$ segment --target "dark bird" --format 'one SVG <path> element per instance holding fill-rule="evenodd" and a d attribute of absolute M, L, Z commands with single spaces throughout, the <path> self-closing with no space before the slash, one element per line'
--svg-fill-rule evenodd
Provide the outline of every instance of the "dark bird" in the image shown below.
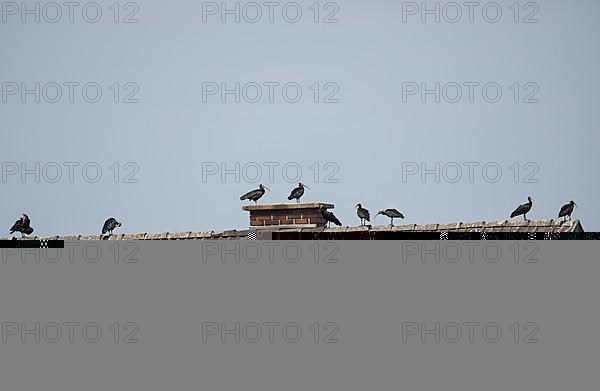
<path fill-rule="evenodd" d="M 562 206 L 559 212 L 558 217 L 565 217 L 565 221 L 566 220 L 567 215 L 569 220 L 571 220 L 571 215 L 573 212 L 575 206 L 577 206 L 575 202 L 572 199 L 570 202 Z"/>
<path fill-rule="evenodd" d="M 338 226 L 341 226 L 342 224 L 338 218 L 331 212 L 327 210 L 324 206 L 320 206 L 320 210 L 322 215 L 327 222 L 329 227 L 331 222 L 332 222 Z"/>
<path fill-rule="evenodd" d="M 512 218 L 516 216 L 522 215 L 524 216 L 524 220 L 527 220 L 526 215 L 526 214 L 531 210 L 533 202 L 532 198 L 529 195 L 528 199 L 528 203 L 522 204 L 517 207 L 511 214 L 510 217 Z"/>
<path fill-rule="evenodd" d="M 364 225 L 364 222 L 365 220 L 370 222 L 370 213 L 367 209 L 363 208 L 361 204 L 360 203 L 356 205 L 357 210 L 357 214 L 358 216 L 361 220 L 361 225 Z"/>
<path fill-rule="evenodd" d="M 25 214 L 22 214 L 22 217 L 14 223 L 10 230 L 10 234 L 13 234 L 15 232 L 20 232 L 22 237 L 26 235 L 31 235 L 34 230 L 30 225 L 30 221 L 29 217 Z"/>
<path fill-rule="evenodd" d="M 388 217 L 391 218 L 391 224 L 393 227 L 393 219 L 395 218 L 399 218 L 404 219 L 404 215 L 396 209 L 390 208 L 378 212 L 375 217 L 380 214 Z"/>
<path fill-rule="evenodd" d="M 262 184 L 260 184 L 258 189 L 253 190 L 248 192 L 240 197 L 240 200 L 247 200 L 254 201 L 255 203 L 265 194 L 265 190 L 271 190 Z"/>
<path fill-rule="evenodd" d="M 112 235 L 114 229 L 118 227 L 121 227 L 121 223 L 116 220 L 116 219 L 112 217 L 108 219 L 107 219 L 104 224 L 102 229 L 102 233 L 103 235 L 107 233 L 107 232 Z"/>
<path fill-rule="evenodd" d="M 300 199 L 303 195 L 305 190 L 304 189 L 305 187 L 309 189 L 311 188 L 301 183 L 299 183 L 298 187 L 292 190 L 292 191 L 288 197 L 288 200 L 296 199 L 298 204 Z"/>

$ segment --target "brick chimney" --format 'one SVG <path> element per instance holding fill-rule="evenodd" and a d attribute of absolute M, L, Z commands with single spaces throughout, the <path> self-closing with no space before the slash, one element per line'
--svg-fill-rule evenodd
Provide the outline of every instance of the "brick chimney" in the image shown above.
<path fill-rule="evenodd" d="M 250 227 L 254 228 L 267 227 L 304 227 L 308 228 L 315 227 L 322 227 L 326 225 L 326 221 L 319 210 L 320 206 L 330 209 L 334 208 L 334 204 L 320 203 L 290 203 L 286 204 L 264 204 L 243 206 L 242 209 L 250 212 Z"/>

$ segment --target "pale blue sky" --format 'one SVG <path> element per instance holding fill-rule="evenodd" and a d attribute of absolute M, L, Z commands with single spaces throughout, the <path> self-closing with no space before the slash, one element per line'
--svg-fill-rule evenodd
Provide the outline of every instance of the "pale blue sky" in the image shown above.
<path fill-rule="evenodd" d="M 392 206 L 406 213 L 406 223 L 439 223 L 505 219 L 530 194 L 535 200 L 529 219 L 554 219 L 561 205 L 573 198 L 580 206 L 574 214 L 588 231 L 600 231 L 598 168 L 600 81 L 600 3 L 596 1 L 538 1 L 537 23 L 514 23 L 510 2 L 502 2 L 503 16 L 497 24 L 486 22 L 476 8 L 474 24 L 465 16 L 457 23 L 420 22 L 419 16 L 407 16 L 407 23 L 402 23 L 402 1 L 339 1 L 338 24 L 314 23 L 311 2 L 300 2 L 304 13 L 298 24 L 287 23 L 276 10 L 274 23 L 268 23 L 266 14 L 259 23 L 221 23 L 216 15 L 203 24 L 201 1 L 140 1 L 137 24 L 113 23 L 110 2 L 102 2 L 103 14 L 99 23 L 86 23 L 75 9 L 75 22 L 34 23 L 31 15 L 25 24 L 16 16 L 3 14 L 7 22 L 0 22 L 1 82 L 8 83 L 98 82 L 104 92 L 99 103 L 86 103 L 79 94 L 71 104 L 65 96 L 57 103 L 22 101 L 19 95 L 9 95 L 0 105 L 2 124 L 0 160 L 6 164 L 63 162 L 99 163 L 104 175 L 98 183 L 87 183 L 76 168 L 74 183 L 67 181 L 67 168 L 58 184 L 10 175 L 0 185 L 0 220 L 7 230 L 23 211 L 29 214 L 37 235 L 98 233 L 105 219 L 111 215 L 124 222 L 119 232 L 166 232 L 247 228 L 248 217 L 238 197 L 259 184 L 211 177 L 203 184 L 202 162 L 234 163 L 295 162 L 304 170 L 302 181 L 311 187 L 304 200 L 335 203 L 335 212 L 345 225 L 359 224 L 353 206 L 359 201 L 373 213 Z M 304 91 L 300 103 L 286 103 L 278 94 L 272 104 L 265 97 L 258 103 L 223 103 L 215 95 L 202 102 L 202 82 L 233 83 L 298 82 Z M 457 103 L 422 101 L 416 95 L 402 101 L 402 84 L 407 83 L 496 82 L 503 88 L 499 103 L 486 103 L 478 89 L 473 104 L 465 96 Z M 426 163 L 429 167 L 450 162 L 496 162 L 504 171 L 498 183 L 487 183 L 476 169 L 473 184 L 465 176 L 457 183 L 435 183 L 431 175 L 425 184 L 414 176 L 402 182 L 402 162 Z M 296 183 L 288 183 L 276 169 L 275 182 L 261 181 L 272 189 L 260 202 L 283 202 Z M 139 104 L 114 103 L 111 84 L 137 83 Z M 339 103 L 314 103 L 310 85 L 335 81 Z M 113 183 L 111 164 L 136 162 L 138 183 Z M 537 83 L 539 103 L 531 104 L 514 102 L 511 84 Z M 514 183 L 512 163 L 536 163 L 538 183 Z M 339 183 L 315 182 L 310 166 L 335 162 Z M 521 19 L 534 10 L 521 10 Z"/>

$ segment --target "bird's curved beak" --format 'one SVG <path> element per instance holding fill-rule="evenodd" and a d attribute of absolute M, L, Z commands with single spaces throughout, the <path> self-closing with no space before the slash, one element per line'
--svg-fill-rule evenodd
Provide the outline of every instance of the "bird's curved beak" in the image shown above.
<path fill-rule="evenodd" d="M 270 189 L 266 186 L 263 185 L 263 186 L 266 190 L 270 191 Z"/>
<path fill-rule="evenodd" d="M 375 216 L 374 218 L 375 218 L 382 213 L 378 212 Z"/>
<path fill-rule="evenodd" d="M 578 205 L 574 202 L 573 201 L 574 206 L 578 207 Z"/>
<path fill-rule="evenodd" d="M 308 186 L 306 185 L 302 185 L 305 187 L 309 189 L 312 189 Z"/>

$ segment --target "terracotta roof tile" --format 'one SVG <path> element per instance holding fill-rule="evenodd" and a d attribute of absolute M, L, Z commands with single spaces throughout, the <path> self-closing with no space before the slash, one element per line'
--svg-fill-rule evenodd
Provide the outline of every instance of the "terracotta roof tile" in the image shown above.
<path fill-rule="evenodd" d="M 371 233 L 388 231 L 392 232 L 407 231 L 430 232 L 455 231 L 462 232 L 479 232 L 483 231 L 494 232 L 582 232 L 583 228 L 579 220 L 568 221 L 564 222 L 559 220 L 526 221 L 520 220 L 499 220 L 501 221 L 463 223 L 429 224 L 423 225 L 409 224 L 390 226 L 390 225 L 347 227 L 349 226 L 327 228 L 321 227 L 314 228 L 298 227 L 287 227 L 259 228 L 266 231 L 299 232 L 360 233 L 362 235 Z M 59 237 L 55 236 L 43 237 L 43 239 L 84 240 L 153 240 L 176 239 L 180 240 L 191 239 L 238 239 L 246 237 L 250 230 L 245 230 L 207 231 L 195 232 L 189 231 L 173 233 L 152 233 L 114 234 L 109 236 L 95 235 L 75 235 Z M 40 237 L 35 236 L 29 238 L 40 240 Z"/>

